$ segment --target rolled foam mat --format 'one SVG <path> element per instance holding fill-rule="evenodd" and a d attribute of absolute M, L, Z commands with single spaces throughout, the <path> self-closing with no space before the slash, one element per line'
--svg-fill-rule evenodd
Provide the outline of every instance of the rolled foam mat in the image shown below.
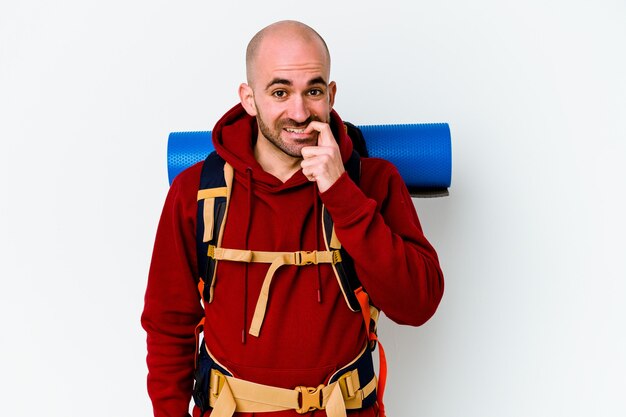
<path fill-rule="evenodd" d="M 421 124 L 359 125 L 365 140 L 369 156 L 388 160 L 396 166 L 412 196 L 429 197 L 448 195 L 447 190 L 451 183 L 451 141 L 448 123 Z M 208 154 L 214 150 L 210 131 L 198 131 L 194 132 L 171 132 L 168 139 L 168 173 L 170 184 L 180 172 L 197 162 L 204 160 Z"/>

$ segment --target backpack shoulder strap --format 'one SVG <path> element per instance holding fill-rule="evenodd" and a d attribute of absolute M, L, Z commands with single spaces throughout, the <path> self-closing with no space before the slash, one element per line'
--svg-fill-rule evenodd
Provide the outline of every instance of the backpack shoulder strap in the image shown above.
<path fill-rule="evenodd" d="M 353 144 L 353 148 L 358 152 L 361 157 L 367 157 L 369 156 L 364 136 L 361 130 L 355 125 L 349 122 L 343 121 L 347 133 L 351 140 Z"/>
<path fill-rule="evenodd" d="M 333 265 L 334 271 L 348 307 L 353 311 L 360 311 L 361 307 L 357 298 L 355 292 L 361 285 L 354 268 L 353 260 L 347 252 L 342 246 L 335 233 L 333 220 L 325 206 L 323 206 L 322 215 L 322 223 L 326 246 L 328 250 L 340 250 L 341 260 Z M 345 169 L 352 180 L 359 186 L 361 170 L 361 163 L 359 154 L 354 150 L 351 156 L 345 165 Z"/>
<path fill-rule="evenodd" d="M 196 238 L 197 258 L 199 280 L 198 284 L 203 300 L 210 303 L 212 300 L 216 265 L 217 261 L 208 256 L 209 246 L 218 246 L 221 242 L 232 184 L 233 172 L 232 167 L 228 164 L 214 151 L 208 155 L 203 164 L 198 195 Z"/>
<path fill-rule="evenodd" d="M 322 221 L 325 244 L 328 250 L 339 250 L 340 254 L 339 261 L 333 264 L 333 269 L 347 304 L 350 309 L 355 312 L 360 311 L 363 315 L 364 320 L 369 339 L 370 350 L 374 350 L 377 340 L 377 324 L 380 312 L 378 308 L 370 303 L 369 298 L 358 277 L 355 269 L 353 260 L 347 251 L 343 248 L 336 235 L 333 221 L 328 211 L 324 205 L 322 212 Z M 346 171 L 355 184 L 359 186 L 361 171 L 361 160 L 358 152 L 354 151 L 345 165 Z M 381 378 L 382 385 L 379 384 L 381 405 L 384 389 L 384 382 L 386 378 L 386 361 L 382 347 L 379 343 L 380 348 Z"/>

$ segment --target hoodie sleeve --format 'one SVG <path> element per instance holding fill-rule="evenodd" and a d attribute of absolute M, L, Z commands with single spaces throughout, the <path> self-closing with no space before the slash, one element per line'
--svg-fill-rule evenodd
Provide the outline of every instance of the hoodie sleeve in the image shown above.
<path fill-rule="evenodd" d="M 345 172 L 321 197 L 333 219 L 336 233 L 343 246 L 353 259 L 359 279 L 375 305 L 381 309 L 389 318 L 398 323 L 417 326 L 423 324 L 435 313 L 443 294 L 444 287 L 443 276 L 435 250 L 424 236 L 415 208 L 401 176 L 393 165 L 383 160 L 372 158 L 363 158 L 360 186 L 356 185 Z"/>
<path fill-rule="evenodd" d="M 141 323 L 147 334 L 148 392 L 152 401 L 155 417 L 188 417 L 192 390 L 195 349 L 195 327 L 203 315 L 203 311 L 196 286 L 196 269 L 195 226 L 197 181 L 194 181 L 195 175 L 199 178 L 199 173 L 191 169 L 180 174 L 172 184 L 165 202 L 157 231 L 149 274 Z"/>

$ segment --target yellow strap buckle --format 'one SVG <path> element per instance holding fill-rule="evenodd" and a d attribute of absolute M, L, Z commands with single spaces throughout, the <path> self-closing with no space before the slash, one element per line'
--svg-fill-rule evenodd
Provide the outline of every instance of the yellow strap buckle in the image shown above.
<path fill-rule="evenodd" d="M 303 414 L 311 411 L 323 409 L 322 400 L 322 390 L 325 386 L 323 384 L 316 387 L 311 387 L 299 386 L 294 389 L 301 394 L 298 396 L 300 397 L 299 402 L 300 407 L 295 410 L 298 414 Z"/>
<path fill-rule="evenodd" d="M 342 260 L 341 254 L 339 250 L 333 250 L 332 259 L 333 257 L 332 261 L 333 265 L 334 265 L 343 261 Z"/>
<path fill-rule="evenodd" d="M 354 370 L 346 373 L 340 377 L 337 381 L 340 387 L 343 396 L 346 401 L 351 400 L 355 398 L 359 392 L 360 387 L 358 375 L 358 370 Z"/>
<path fill-rule="evenodd" d="M 215 398 L 219 397 L 219 395 L 226 381 L 226 377 L 222 373 L 215 369 L 211 369 L 210 376 L 210 391 L 211 395 Z"/>
<path fill-rule="evenodd" d="M 307 265 L 316 264 L 318 263 L 317 258 L 317 251 L 297 251 L 299 252 L 295 252 L 296 256 L 296 265 Z"/>

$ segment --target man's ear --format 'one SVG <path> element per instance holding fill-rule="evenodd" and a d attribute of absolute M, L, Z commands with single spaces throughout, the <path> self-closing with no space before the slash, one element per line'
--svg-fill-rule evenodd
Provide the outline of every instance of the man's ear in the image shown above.
<path fill-rule="evenodd" d="M 242 105 L 248 114 L 253 117 L 257 115 L 256 105 L 254 100 L 254 96 L 252 88 L 246 83 L 242 83 L 239 87 L 239 92 L 240 101 Z"/>
<path fill-rule="evenodd" d="M 335 81 L 331 81 L 328 87 L 328 92 L 330 109 L 332 109 L 334 104 L 336 92 L 336 85 Z"/>

